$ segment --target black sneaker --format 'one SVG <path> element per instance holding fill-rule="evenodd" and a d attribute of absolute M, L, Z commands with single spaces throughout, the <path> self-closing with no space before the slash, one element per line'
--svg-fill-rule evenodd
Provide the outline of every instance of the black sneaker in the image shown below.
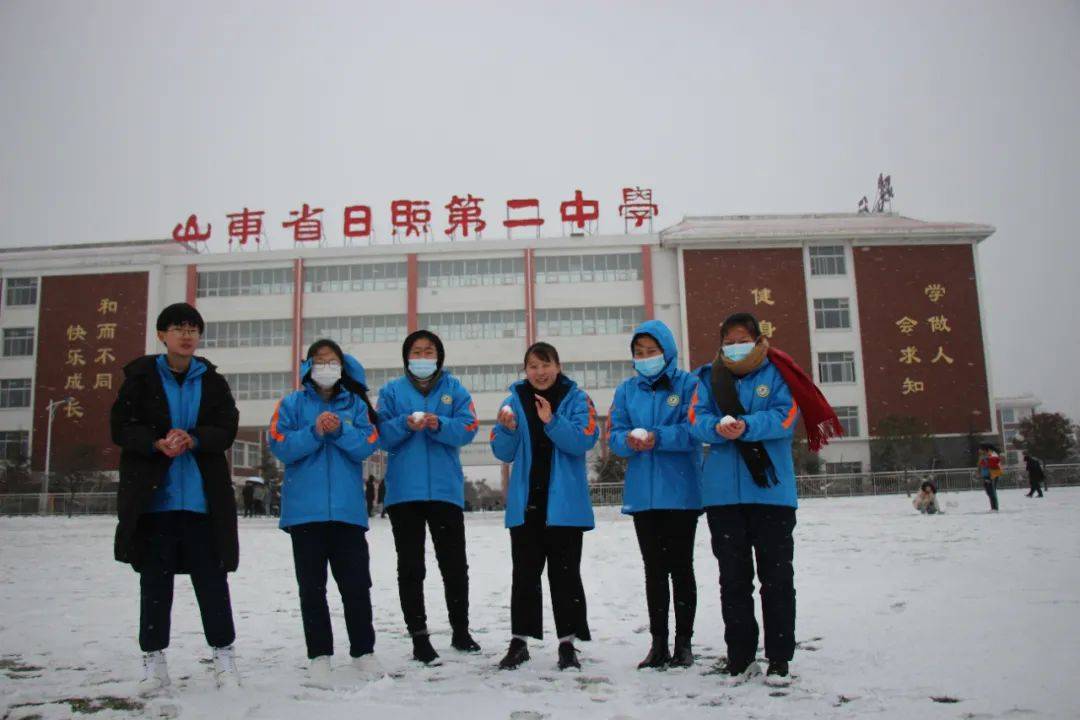
<path fill-rule="evenodd" d="M 789 674 L 789 663 L 786 661 L 770 661 L 767 670 L 767 676 L 774 676 L 787 677 Z"/>
<path fill-rule="evenodd" d="M 737 677 L 744 674 L 754 662 L 753 660 L 739 661 L 734 661 L 726 658 L 724 670 L 727 674 L 733 677 Z"/>
<path fill-rule="evenodd" d="M 679 667 L 683 668 L 693 666 L 695 659 L 692 649 L 690 638 L 681 638 L 677 636 L 675 640 L 674 651 L 671 659 L 669 663 L 671 667 Z"/>
<path fill-rule="evenodd" d="M 513 638 L 510 643 L 507 653 L 498 665 L 499 669 L 506 670 L 510 670 L 515 669 L 530 659 L 526 642 L 518 638 Z"/>
<path fill-rule="evenodd" d="M 580 669 L 581 665 L 577 658 L 577 650 L 570 641 L 559 643 L 558 654 L 558 669 L 565 670 L 569 668 L 575 668 Z"/>
<path fill-rule="evenodd" d="M 413 658 L 418 661 L 426 665 L 436 665 L 441 664 L 438 654 L 433 647 L 427 634 L 413 636 Z"/>
<path fill-rule="evenodd" d="M 452 639 L 452 647 L 460 652 L 471 653 L 477 653 L 481 651 L 480 647 L 467 630 L 459 633 L 455 632 Z"/>
<path fill-rule="evenodd" d="M 654 636 L 650 650 L 646 656 L 638 665 L 638 669 L 664 669 L 671 659 L 671 655 L 668 649 L 666 637 Z"/>

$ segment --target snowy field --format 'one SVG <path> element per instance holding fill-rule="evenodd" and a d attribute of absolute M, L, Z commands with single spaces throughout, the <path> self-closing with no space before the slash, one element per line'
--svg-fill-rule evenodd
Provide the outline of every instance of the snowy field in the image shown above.
<path fill-rule="evenodd" d="M 649 646 L 642 569 L 631 522 L 609 507 L 598 511 L 598 529 L 586 535 L 583 567 L 594 642 L 581 644 L 583 672 L 560 673 L 555 667 L 555 639 L 531 645 L 532 660 L 516 673 L 493 669 L 508 643 L 509 541 L 498 514 L 477 514 L 467 517 L 474 633 L 484 653 L 467 657 L 451 651 L 438 572 L 429 548 L 428 608 L 434 643 L 446 662 L 437 669 L 412 664 L 397 599 L 394 552 L 388 520 L 374 519 L 371 534 L 378 655 L 392 676 L 367 685 L 343 684 L 333 691 L 304 687 L 306 660 L 288 537 L 269 520 L 241 520 L 241 567 L 230 579 L 238 632 L 237 653 L 246 686 L 236 695 L 216 692 L 188 579 L 178 578 L 169 662 L 174 682 L 172 697 L 142 704 L 132 692 L 141 671 L 137 641 L 138 582 L 131 569 L 112 561 L 112 519 L 0 518 L 0 718 L 61 718 L 99 709 L 92 717 L 279 718 L 622 718 L 1080 718 L 1080 489 L 1051 489 L 1044 500 L 1029 500 L 1019 491 L 1002 491 L 1002 512 L 992 516 L 982 493 L 944 494 L 945 516 L 919 517 L 904 496 L 804 501 L 795 535 L 799 649 L 791 666 L 797 681 L 784 691 L 757 682 L 735 686 L 713 668 L 724 652 L 716 570 L 704 521 L 699 527 L 696 561 L 700 597 L 695 640 L 698 664 L 687 671 L 636 671 Z M 348 656 L 339 600 L 331 593 L 339 662 Z"/>

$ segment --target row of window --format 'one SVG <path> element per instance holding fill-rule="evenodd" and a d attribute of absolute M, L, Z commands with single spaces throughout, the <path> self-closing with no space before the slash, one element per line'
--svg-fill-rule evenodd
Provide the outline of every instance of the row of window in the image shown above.
<path fill-rule="evenodd" d="M 480 311 L 433 313 L 425 313 L 418 315 L 419 327 L 428 329 L 444 340 L 494 339 L 521 338 L 526 337 L 525 310 L 500 311 Z"/>
<path fill-rule="evenodd" d="M 550 284 L 557 283 L 612 282 L 641 280 L 642 262 L 640 253 L 621 253 L 623 254 L 555 256 L 541 256 L 535 258 L 536 272 L 536 282 Z"/>
<path fill-rule="evenodd" d="M 407 287 L 407 262 L 395 262 L 391 263 L 373 263 L 335 266 L 304 266 L 304 293 L 347 292 L 402 289 Z"/>
<path fill-rule="evenodd" d="M 333 340 L 340 345 L 356 345 L 366 343 L 397 342 L 408 334 L 407 316 L 403 314 L 375 315 L 345 316 L 319 318 L 311 318 L 303 320 L 303 335 L 305 347 L 319 339 L 326 338 Z"/>
<path fill-rule="evenodd" d="M 292 268 L 274 268 L 266 269 L 211 271 L 198 272 L 196 297 L 218 297 L 292 294 L 294 285 L 294 274 Z"/>
<path fill-rule="evenodd" d="M 0 432 L 0 460 L 11 462 L 18 462 L 29 458 L 29 431 L 21 430 L 23 431 L 6 431 Z"/>
<path fill-rule="evenodd" d="M 629 334 L 644 321 L 644 306 L 616 306 L 614 307 L 601 307 L 546 309 L 536 310 L 537 333 L 539 337 L 588 336 L 592 335 Z"/>
<path fill-rule="evenodd" d="M 227 348 L 291 346 L 293 337 L 292 321 L 288 319 L 276 319 L 272 320 L 254 320 L 209 322 L 205 324 L 205 331 L 202 342 L 203 348 Z"/>
<path fill-rule="evenodd" d="M 517 285 L 524 284 L 524 257 L 514 257 L 512 258 L 491 258 L 468 260 L 449 260 L 423 261 L 419 263 L 419 287 L 432 288 Z"/>

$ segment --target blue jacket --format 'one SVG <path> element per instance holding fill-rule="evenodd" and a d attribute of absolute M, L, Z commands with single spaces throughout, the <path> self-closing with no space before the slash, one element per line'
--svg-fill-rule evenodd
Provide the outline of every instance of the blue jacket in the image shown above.
<path fill-rule="evenodd" d="M 545 425 L 545 432 L 553 444 L 547 511 L 547 525 L 591 528 L 595 525 L 586 468 L 586 453 L 594 447 L 598 439 L 596 412 L 590 397 L 568 378 L 563 378 L 571 386 L 558 407 L 551 421 Z M 500 461 L 513 463 L 506 500 L 505 527 L 510 528 L 525 524 L 525 508 L 528 498 L 532 447 L 527 419 L 516 389 L 527 381 L 521 380 L 510 386 L 510 396 L 502 403 L 511 407 L 517 420 L 517 429 L 512 432 L 497 423 L 490 435 L 492 450 Z"/>
<path fill-rule="evenodd" d="M 746 431 L 740 439 L 748 441 L 761 441 L 774 466 L 778 484 L 768 488 L 759 487 L 754 481 L 734 443 L 717 434 L 715 428 L 723 415 L 715 403 L 711 391 L 711 364 L 701 367 L 697 372 L 699 380 L 690 417 L 694 436 L 711 446 L 703 467 L 703 502 L 705 506 L 741 504 L 761 504 L 797 507 L 797 492 L 792 453 L 792 439 L 798 416 L 798 408 L 785 381 L 775 366 L 767 358 L 760 367 L 736 382 L 739 400 L 748 413 L 737 418 L 746 421 Z"/>
<path fill-rule="evenodd" d="M 269 446 L 272 453 L 285 464 L 285 479 L 282 487 L 280 528 L 286 528 L 303 523 L 333 521 L 368 527 L 366 500 L 362 462 L 378 448 L 379 432 L 370 421 L 366 404 L 354 394 L 343 391 L 326 402 L 309 379 L 302 388 L 282 398 L 275 410 L 269 428 Z M 325 411 L 334 412 L 341 420 L 341 427 L 333 434 L 317 435 L 315 428 L 315 419 Z M 345 372 L 364 385 L 363 367 L 352 356 L 346 356 Z M 301 379 L 308 373 L 312 362 L 306 361 L 300 368 Z"/>
<path fill-rule="evenodd" d="M 420 393 L 405 375 L 381 387 L 377 402 L 382 445 L 388 454 L 385 506 L 412 501 L 442 501 L 464 507 L 464 476 L 460 460 L 460 448 L 472 442 L 480 426 L 470 394 L 457 378 L 444 370 L 426 397 Z M 439 429 L 414 431 L 408 428 L 407 417 L 417 410 L 433 414 L 439 417 Z"/>
<path fill-rule="evenodd" d="M 191 450 L 174 458 L 169 466 L 165 482 L 154 494 L 146 512 L 189 511 L 203 514 L 208 513 L 202 475 Z M 182 386 L 178 384 L 167 362 L 166 355 L 162 354 L 157 357 L 156 367 L 165 391 L 172 427 L 188 431 L 196 426 L 200 407 L 202 392 L 202 377 L 207 371 L 206 365 L 197 359 L 192 358 Z"/>
<path fill-rule="evenodd" d="M 678 369 L 675 339 L 668 327 L 660 321 L 650 320 L 639 326 L 633 335 L 649 334 L 660 344 L 666 364 L 661 374 L 667 381 L 638 374 L 622 382 L 616 390 L 609 416 L 609 446 L 618 456 L 629 458 L 625 479 L 623 512 L 628 514 L 646 510 L 665 509 L 701 510 L 702 506 L 701 473 L 701 442 L 692 435 L 688 416 L 698 379 L 694 374 Z M 627 443 L 629 433 L 637 427 L 655 433 L 656 443 L 652 450 L 639 452 L 631 449 Z M 653 388 L 657 381 L 661 387 Z"/>

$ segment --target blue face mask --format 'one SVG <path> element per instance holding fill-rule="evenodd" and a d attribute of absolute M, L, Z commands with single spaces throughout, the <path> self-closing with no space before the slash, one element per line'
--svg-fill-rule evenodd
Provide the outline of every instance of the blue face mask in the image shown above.
<path fill-rule="evenodd" d="M 728 345 L 723 347 L 723 353 L 726 358 L 733 362 L 737 362 L 747 357 L 753 350 L 756 345 L 754 342 L 747 342 Z"/>
<path fill-rule="evenodd" d="M 666 365 L 666 361 L 663 355 L 658 355 L 653 357 L 642 359 L 636 359 L 632 362 L 637 372 L 646 377 L 652 378 L 659 374 Z"/>
<path fill-rule="evenodd" d="M 408 360 L 408 368 L 411 374 L 421 379 L 425 379 L 431 377 L 435 372 L 437 368 L 437 361 L 433 359 L 418 358 Z"/>

